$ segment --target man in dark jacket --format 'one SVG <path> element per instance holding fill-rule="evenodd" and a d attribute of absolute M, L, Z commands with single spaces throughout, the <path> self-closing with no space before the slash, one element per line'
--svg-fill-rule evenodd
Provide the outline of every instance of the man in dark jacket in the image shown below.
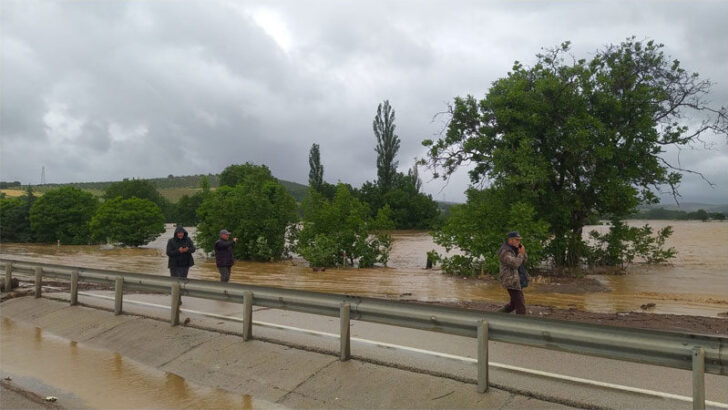
<path fill-rule="evenodd" d="M 508 232 L 506 241 L 498 251 L 499 263 L 499 272 L 501 284 L 507 291 L 510 297 L 510 302 L 497 311 L 509 313 L 515 310 L 517 314 L 526 314 L 525 300 L 522 287 L 526 287 L 529 279 L 525 268 L 525 263 L 527 256 L 525 248 L 521 243 L 521 238 L 518 232 Z"/>
<path fill-rule="evenodd" d="M 187 278 L 189 268 L 194 265 L 193 253 L 196 249 L 192 241 L 188 236 L 188 232 L 181 226 L 178 226 L 175 231 L 174 236 L 168 240 L 166 253 L 169 258 L 168 265 L 172 277 Z"/>
<path fill-rule="evenodd" d="M 232 249 L 238 239 L 237 237 L 230 240 L 230 232 L 224 229 L 220 231 L 220 238 L 214 245 L 216 261 L 216 265 L 218 268 L 222 282 L 228 282 L 230 277 L 231 268 L 234 263 L 233 253 Z"/>

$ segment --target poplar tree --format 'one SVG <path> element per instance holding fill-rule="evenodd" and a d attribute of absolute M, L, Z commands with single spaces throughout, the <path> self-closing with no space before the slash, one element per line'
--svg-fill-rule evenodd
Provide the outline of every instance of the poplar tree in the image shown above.
<path fill-rule="evenodd" d="M 386 100 L 378 105 L 377 112 L 373 122 L 373 130 L 377 140 L 377 145 L 375 149 L 377 153 L 377 169 L 378 179 L 377 184 L 385 193 L 392 187 L 397 169 L 398 163 L 395 159 L 401 142 L 395 132 L 395 113 L 390 105 L 388 100 Z"/>
<path fill-rule="evenodd" d="M 309 164 L 310 168 L 309 175 L 309 186 L 316 191 L 320 192 L 323 185 L 323 178 L 324 168 L 320 160 L 320 153 L 318 144 L 314 143 L 310 149 L 309 156 Z"/>

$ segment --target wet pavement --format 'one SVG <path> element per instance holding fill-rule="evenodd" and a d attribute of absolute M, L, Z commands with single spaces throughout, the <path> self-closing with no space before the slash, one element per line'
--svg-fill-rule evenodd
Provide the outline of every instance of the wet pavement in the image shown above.
<path fill-rule="evenodd" d="M 596 406 L 618 408 L 689 408 L 689 403 L 596 387 L 495 367 L 498 362 L 548 372 L 690 396 L 690 372 L 491 342 L 491 390 L 485 395 L 477 394 L 474 382 L 476 373 L 472 358 L 476 356 L 474 339 L 352 321 L 352 361 L 338 361 L 339 339 L 335 336 L 339 326 L 338 319 L 258 307 L 254 308 L 254 341 L 242 342 L 242 307 L 238 304 L 185 297 L 181 319 L 187 326 L 169 326 L 169 295 L 125 294 L 124 315 L 114 316 L 112 312 L 47 299 L 67 299 L 67 293 L 45 293 L 43 299 L 19 298 L 2 303 L 3 349 L 2 372 L 13 372 L 14 380 L 28 379 L 30 387 L 43 389 L 40 394 L 53 394 L 71 406 L 94 403 L 91 407 L 108 407 L 111 396 L 120 407 L 243 407 L 248 399 L 252 408 L 289 407 L 342 408 L 444 408 L 498 407 L 509 408 L 559 407 L 566 404 L 582 407 Z M 727 377 L 706 375 L 707 399 L 728 403 Z M 113 300 L 81 295 L 78 300 L 87 305 L 111 310 Z M 8 352 L 20 359 L 6 366 Z M 200 311 L 234 318 L 204 317 Z M 135 394 L 145 402 L 124 401 Z M 93 291 L 95 295 L 108 297 L 113 292 Z M 446 356 L 434 356 L 423 351 L 438 351 Z M 104 393 L 118 388 L 128 394 Z M 305 328 L 307 332 L 295 331 L 290 328 Z"/>
<path fill-rule="evenodd" d="M 59 405 L 72 408 L 418 408 L 566 408 L 561 405 L 494 389 L 485 394 L 477 393 L 474 385 L 450 379 L 354 360 L 342 362 L 334 355 L 296 349 L 283 345 L 254 340 L 245 342 L 238 336 L 187 327 L 173 327 L 162 321 L 126 315 L 119 317 L 108 312 L 42 299 L 18 298 L 3 303 L 2 334 L 3 338 L 2 377 L 12 377 L 15 383 L 33 391 L 57 396 Z"/>

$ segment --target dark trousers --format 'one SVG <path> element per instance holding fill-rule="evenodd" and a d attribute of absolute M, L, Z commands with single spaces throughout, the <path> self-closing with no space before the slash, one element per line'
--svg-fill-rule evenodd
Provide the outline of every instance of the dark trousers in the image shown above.
<path fill-rule="evenodd" d="M 218 267 L 218 270 L 220 274 L 221 280 L 221 282 L 228 282 L 230 277 L 231 271 L 231 267 L 229 266 L 225 266 L 223 267 Z"/>
<path fill-rule="evenodd" d="M 188 266 L 177 266 L 179 267 L 174 267 L 170 268 L 170 271 L 171 277 L 186 278 L 187 278 L 190 267 Z"/>
<path fill-rule="evenodd" d="M 510 302 L 504 306 L 503 310 L 505 313 L 509 313 L 515 310 L 517 314 L 526 314 L 525 300 L 524 295 L 522 290 L 507 289 L 510 297 Z"/>

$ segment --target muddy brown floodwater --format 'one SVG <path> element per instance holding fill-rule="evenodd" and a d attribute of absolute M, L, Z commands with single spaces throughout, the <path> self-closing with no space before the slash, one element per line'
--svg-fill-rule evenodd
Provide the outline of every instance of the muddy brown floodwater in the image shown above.
<path fill-rule="evenodd" d="M 629 225 L 638 226 L 648 223 L 657 230 L 667 225 L 673 226 L 674 233 L 666 245 L 677 248 L 678 256 L 667 265 L 633 264 L 626 275 L 592 275 L 579 279 L 562 279 L 536 278 L 526 292 L 527 303 L 565 309 L 573 308 L 593 312 L 610 313 L 642 310 L 641 305 L 655 304 L 647 312 L 717 317 L 728 311 L 728 222 L 670 221 L 629 221 Z M 237 261 L 232 270 L 231 282 L 373 297 L 431 302 L 504 302 L 508 297 L 496 281 L 489 279 L 468 279 L 443 275 L 439 269 L 425 270 L 426 251 L 433 249 L 444 252 L 426 232 L 401 231 L 393 233 L 393 245 L 389 266 L 369 269 L 329 269 L 323 272 L 314 272 L 300 259 L 271 263 Z M 2 244 L 1 253 L 48 262 L 160 275 L 168 275 L 164 247 L 171 234 L 171 226 L 166 233 L 145 248 L 112 248 L 105 246 L 64 246 L 29 244 Z M 190 270 L 190 277 L 195 279 L 220 280 L 213 260 L 199 251 L 195 255 L 197 264 Z M 594 226 L 585 228 L 585 233 L 592 229 L 604 231 L 607 226 Z"/>
<path fill-rule="evenodd" d="M 157 408 L 163 409 L 182 408 L 238 408 L 243 409 L 280 407 L 272 403 L 257 399 L 245 394 L 236 394 L 223 390 L 196 385 L 175 374 L 149 367 L 123 357 L 118 353 L 96 348 L 44 333 L 42 329 L 3 317 L 0 321 L 0 331 L 2 342 L 2 368 L 0 375 L 10 378 L 13 384 L 25 390 L 43 392 L 43 395 L 55 395 L 62 406 L 68 408 L 103 408 L 108 409 Z"/>

